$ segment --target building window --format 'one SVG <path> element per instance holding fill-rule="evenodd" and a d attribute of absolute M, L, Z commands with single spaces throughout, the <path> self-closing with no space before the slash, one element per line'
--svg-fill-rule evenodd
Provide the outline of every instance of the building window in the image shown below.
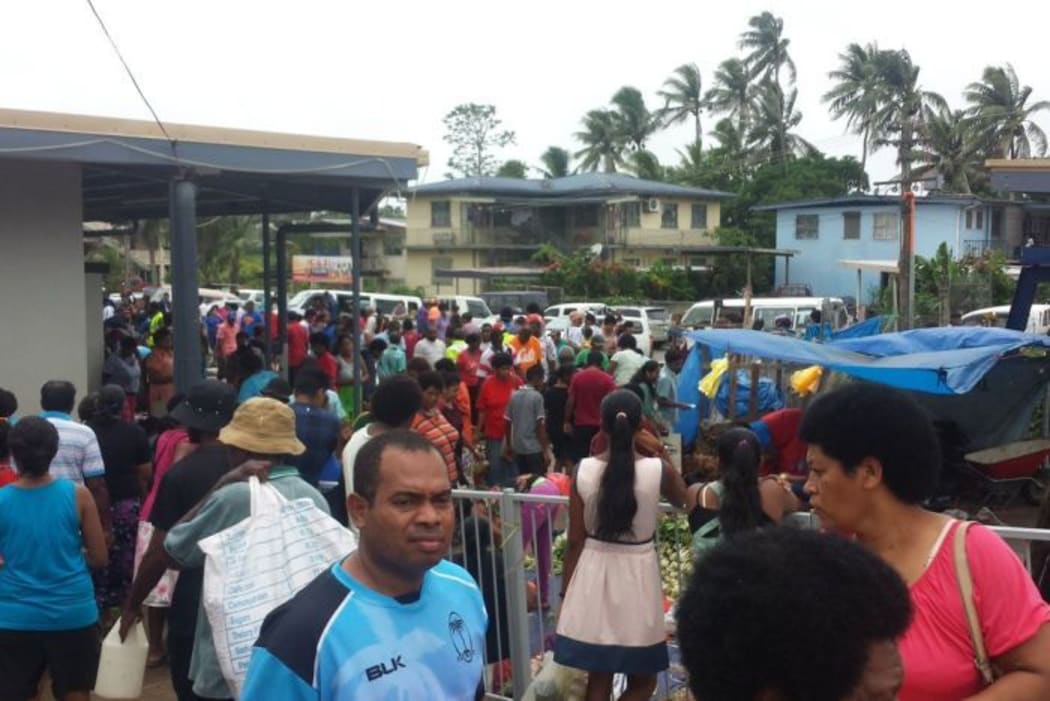
<path fill-rule="evenodd" d="M 677 203 L 665 203 L 663 206 L 662 213 L 661 228 L 668 229 L 678 229 L 678 207 Z"/>
<path fill-rule="evenodd" d="M 705 230 L 707 227 L 707 204 L 693 204 L 691 208 L 691 229 L 698 230 Z"/>
<path fill-rule="evenodd" d="M 856 240 L 860 239 L 860 212 L 843 212 L 843 238 L 847 240 Z"/>
<path fill-rule="evenodd" d="M 621 211 L 622 226 L 630 228 L 640 228 L 641 224 L 641 202 L 630 202 L 623 205 Z"/>
<path fill-rule="evenodd" d="M 967 209 L 965 212 L 965 228 L 969 229 L 973 229 L 973 210 Z"/>
<path fill-rule="evenodd" d="M 984 213 L 983 209 L 977 209 L 975 217 L 975 228 L 983 231 L 984 227 Z"/>
<path fill-rule="evenodd" d="M 874 213 L 873 240 L 898 240 L 898 235 L 899 217 L 896 212 Z"/>
<path fill-rule="evenodd" d="M 447 285 L 452 284 L 452 278 L 440 278 L 435 274 L 439 270 L 447 270 L 452 269 L 454 264 L 452 257 L 432 257 L 431 262 L 432 273 L 431 280 L 431 284 L 437 286 L 442 284 Z"/>
<path fill-rule="evenodd" d="M 387 256 L 398 256 L 402 255 L 405 242 L 405 235 L 400 233 L 385 234 L 382 239 L 383 245 L 383 254 Z"/>
<path fill-rule="evenodd" d="M 575 208 L 574 213 L 574 222 L 576 226 L 585 227 L 594 227 L 598 226 L 599 219 L 598 206 L 580 206 Z"/>
<path fill-rule="evenodd" d="M 640 258 L 623 258 L 621 262 L 623 266 L 636 268 L 640 267 Z"/>
<path fill-rule="evenodd" d="M 819 215 L 807 214 L 796 215 L 796 229 L 795 236 L 797 240 L 818 239 L 819 235 Z"/>
<path fill-rule="evenodd" d="M 449 201 L 435 201 L 431 203 L 431 228 L 451 227 L 451 218 L 450 214 L 451 210 Z"/>
<path fill-rule="evenodd" d="M 659 259 L 658 264 L 664 267 L 669 269 L 673 269 L 679 265 L 679 260 L 674 257 L 667 257 Z"/>
<path fill-rule="evenodd" d="M 693 268 L 703 268 L 708 266 L 712 263 L 707 257 L 703 256 L 690 256 L 688 259 L 688 265 Z"/>

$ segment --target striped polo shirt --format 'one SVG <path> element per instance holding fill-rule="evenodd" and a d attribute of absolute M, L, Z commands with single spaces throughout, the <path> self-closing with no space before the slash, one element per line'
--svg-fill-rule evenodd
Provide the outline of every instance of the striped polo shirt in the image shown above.
<path fill-rule="evenodd" d="M 97 439 L 93 430 L 88 426 L 75 422 L 70 415 L 62 412 L 46 411 L 39 415 L 47 419 L 57 430 L 59 437 L 58 451 L 51 463 L 50 473 L 54 478 L 71 480 L 82 484 L 84 480 L 105 475 L 105 467 Z"/>

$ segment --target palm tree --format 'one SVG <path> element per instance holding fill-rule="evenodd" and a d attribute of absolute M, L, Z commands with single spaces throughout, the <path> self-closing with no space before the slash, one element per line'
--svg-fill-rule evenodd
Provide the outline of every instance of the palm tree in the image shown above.
<path fill-rule="evenodd" d="M 969 194 L 980 173 L 980 142 L 973 128 L 974 122 L 961 110 L 939 109 L 927 115 L 920 140 L 920 145 L 915 155 L 916 159 L 922 163 L 924 168 L 934 168 L 942 178 L 944 190 Z"/>
<path fill-rule="evenodd" d="M 659 129 L 660 121 L 647 107 L 642 93 L 636 88 L 629 86 L 624 86 L 613 95 L 611 102 L 615 109 L 613 113 L 619 130 L 624 142 L 631 145 L 637 152 L 645 149 L 645 144 L 649 137 Z"/>
<path fill-rule="evenodd" d="M 639 150 L 631 153 L 628 158 L 628 166 L 637 178 L 648 180 L 661 181 L 666 178 L 666 170 L 659 162 L 657 156 L 650 151 L 646 150 Z"/>
<path fill-rule="evenodd" d="M 911 160 L 926 117 L 933 113 L 947 108 L 947 103 L 939 94 L 921 89 L 918 81 L 920 68 L 914 64 L 906 50 L 894 51 L 880 51 L 876 58 L 879 80 L 882 86 L 879 97 L 878 109 L 872 118 L 872 129 L 875 136 L 872 141 L 873 149 L 884 146 L 893 146 L 897 151 L 897 159 L 902 189 L 909 189 L 912 179 Z"/>
<path fill-rule="evenodd" d="M 710 135 L 716 139 L 719 145 L 712 150 L 722 155 L 725 160 L 743 163 L 748 160 L 747 143 L 747 134 L 739 130 L 737 126 L 732 120 L 727 118 L 719 121 Z"/>
<path fill-rule="evenodd" d="M 702 144 L 702 130 L 701 117 L 704 107 L 704 100 L 700 70 L 695 63 L 681 65 L 674 71 L 673 75 L 664 82 L 664 89 L 657 94 L 665 100 L 665 105 L 660 111 L 661 119 L 665 125 L 680 123 L 692 118 L 694 122 L 695 132 L 694 144 Z"/>
<path fill-rule="evenodd" d="M 750 18 L 748 23 L 751 29 L 741 33 L 740 48 L 751 50 L 745 60 L 750 70 L 752 80 L 761 77 L 779 84 L 780 69 L 787 66 L 792 83 L 796 82 L 797 72 L 795 65 L 788 52 L 790 40 L 783 38 L 784 21 L 767 11 Z"/>
<path fill-rule="evenodd" d="M 805 139 L 791 131 L 801 122 L 802 114 L 795 109 L 798 93 L 794 87 L 786 97 L 778 83 L 766 81 L 760 86 L 758 99 L 751 129 L 748 136 L 749 141 L 758 156 L 773 162 L 785 163 L 789 158 L 796 156 L 802 157 L 816 153 L 817 149 Z"/>
<path fill-rule="evenodd" d="M 736 121 L 737 131 L 744 132 L 749 121 L 753 106 L 754 90 L 748 70 L 743 61 L 734 58 L 723 61 L 716 70 L 713 77 L 713 87 L 705 94 L 705 102 L 708 108 L 717 113 L 725 115 Z"/>
<path fill-rule="evenodd" d="M 543 167 L 539 169 L 545 179 L 550 179 L 564 177 L 570 174 L 571 155 L 569 151 L 563 148 L 555 146 L 551 146 L 539 157 Z"/>
<path fill-rule="evenodd" d="M 865 169 L 867 156 L 870 150 L 874 117 L 878 110 L 883 86 L 879 79 L 878 63 L 879 51 L 876 44 L 860 45 L 852 42 L 839 56 L 840 67 L 827 75 L 837 84 L 823 96 L 834 119 L 847 118 L 847 128 L 862 137 L 861 169 Z"/>
<path fill-rule="evenodd" d="M 579 170 L 594 172 L 600 168 L 609 173 L 616 172 L 617 166 L 623 163 L 622 157 L 624 146 L 616 115 L 609 110 L 597 109 L 587 113 L 583 119 L 583 130 L 574 135 L 585 147 L 574 154 L 575 158 L 580 159 Z"/>
<path fill-rule="evenodd" d="M 966 100 L 971 104 L 970 113 L 977 121 L 978 128 L 987 139 L 991 152 L 995 155 L 1012 159 L 1046 155 L 1047 139 L 1045 132 L 1031 119 L 1034 114 L 1050 108 L 1050 102 L 1044 100 L 1028 104 L 1033 89 L 1029 86 L 1021 86 L 1013 65 L 1007 64 L 1003 67 L 988 66 L 984 70 L 981 82 L 970 83 L 965 92 Z"/>

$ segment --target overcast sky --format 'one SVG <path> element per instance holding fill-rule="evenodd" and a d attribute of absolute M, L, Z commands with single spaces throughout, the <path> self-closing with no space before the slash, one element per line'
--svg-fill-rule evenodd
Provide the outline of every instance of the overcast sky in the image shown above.
<path fill-rule="evenodd" d="M 536 0 L 524 2 L 404 0 L 392 3 L 339 0 L 94 0 L 160 118 L 165 121 L 419 143 L 431 153 L 431 165 L 420 177 L 431 181 L 444 177 L 449 150 L 443 139 L 442 117 L 456 104 L 469 101 L 494 104 L 507 127 L 517 131 L 517 143 L 501 155 L 535 165 L 548 144 L 577 149 L 573 136 L 585 111 L 602 106 L 623 84 L 639 87 L 655 109 L 655 93 L 676 65 L 696 61 L 708 88 L 716 65 L 740 52 L 736 43 L 750 16 L 767 9 L 784 18 L 791 53 L 797 65 L 801 135 L 829 154 L 859 155 L 859 141 L 830 119 L 819 97 L 830 87 L 826 73 L 837 65 L 837 55 L 849 42 L 877 41 L 882 48 L 906 47 L 922 70 L 921 83 L 962 107 L 962 91 L 989 64 L 1013 63 L 1023 83 L 1033 86 L 1036 99 L 1050 99 L 1047 47 L 1050 1 L 1000 0 L 978 12 L 958 2 L 885 0 L 877 4 L 823 0 L 707 2 Z M 7 0 L 0 3 L 0 106 L 146 119 L 150 118 L 83 0 Z M 691 138 L 690 124 L 661 133 L 650 145 L 664 163 L 677 162 L 675 151 Z M 883 151 L 870 160 L 869 174 L 877 181 L 892 176 L 893 155 Z M 1050 132 L 1050 112 L 1039 121 Z"/>

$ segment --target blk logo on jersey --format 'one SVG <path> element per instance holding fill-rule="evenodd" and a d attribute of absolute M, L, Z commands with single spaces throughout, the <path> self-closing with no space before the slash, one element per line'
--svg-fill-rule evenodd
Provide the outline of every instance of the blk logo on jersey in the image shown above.
<path fill-rule="evenodd" d="M 369 682 L 373 682 L 385 676 L 392 674 L 400 669 L 405 669 L 406 665 L 403 661 L 400 655 L 389 660 L 389 666 L 386 662 L 366 668 L 366 675 Z"/>
<path fill-rule="evenodd" d="M 457 660 L 461 662 L 468 663 L 472 662 L 476 654 L 471 637 L 470 632 L 463 618 L 457 612 L 450 612 L 448 622 L 449 634 L 457 654 Z"/>

